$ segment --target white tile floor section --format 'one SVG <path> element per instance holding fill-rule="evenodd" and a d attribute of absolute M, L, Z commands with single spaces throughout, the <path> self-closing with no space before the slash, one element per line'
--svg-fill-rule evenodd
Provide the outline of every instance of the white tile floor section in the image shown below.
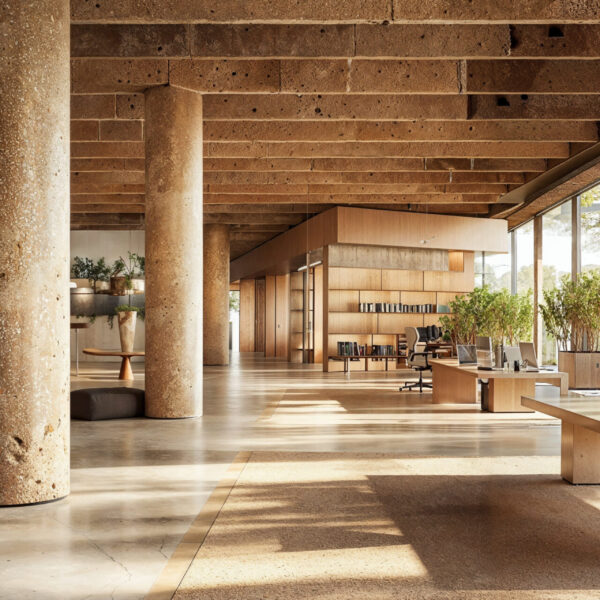
<path fill-rule="evenodd" d="M 231 368 L 205 368 L 204 418 L 168 421 L 146 419 L 96 422 L 72 422 L 72 493 L 67 499 L 46 505 L 0 509 L 0 600 L 142 599 L 178 542 L 239 450 L 391 452 L 409 455 L 478 456 L 558 455 L 560 451 L 560 423 L 538 414 L 502 415 L 481 414 L 476 406 L 431 406 L 430 396 L 398 392 L 398 374 L 322 374 L 317 367 L 288 364 L 251 355 L 234 355 Z M 73 387 L 120 385 L 115 379 L 118 364 L 81 364 L 81 376 L 73 379 Z M 134 385 L 143 386 L 142 363 L 135 366 L 138 378 Z"/>

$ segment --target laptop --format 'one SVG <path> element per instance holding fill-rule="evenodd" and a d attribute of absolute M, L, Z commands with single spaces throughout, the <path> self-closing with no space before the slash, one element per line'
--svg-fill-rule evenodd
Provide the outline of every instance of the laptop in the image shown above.
<path fill-rule="evenodd" d="M 526 370 L 529 372 L 538 372 L 545 369 L 540 368 L 538 364 L 534 344 L 531 342 L 520 342 L 519 346 L 522 357 L 523 360 L 527 360 L 528 365 Z"/>
<path fill-rule="evenodd" d="M 509 368 L 512 368 L 516 360 L 519 364 L 522 362 L 522 358 L 520 348 L 517 346 L 505 346 L 504 351 L 505 359 L 509 366 Z"/>
<path fill-rule="evenodd" d="M 458 361 L 460 366 L 464 366 L 469 365 L 476 366 L 478 361 L 477 360 L 477 350 L 476 345 L 462 345 L 458 344 L 457 347 Z"/>

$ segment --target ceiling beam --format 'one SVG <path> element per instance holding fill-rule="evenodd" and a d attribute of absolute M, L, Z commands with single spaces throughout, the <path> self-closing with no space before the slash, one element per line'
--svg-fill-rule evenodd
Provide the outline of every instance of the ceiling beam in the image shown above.
<path fill-rule="evenodd" d="M 421 194 L 413 194 L 297 194 L 270 194 L 267 201 L 271 204 L 298 204 L 302 202 L 324 204 L 337 204 L 358 203 L 362 204 L 375 203 L 386 204 L 455 203 L 467 203 L 471 202 L 488 203 L 494 203 L 498 201 L 498 195 L 445 193 L 429 194 L 425 193 Z M 249 194 L 222 194 L 204 193 L 204 204 L 233 204 L 238 203 L 242 204 L 255 203 L 261 204 L 266 202 L 264 194 L 253 195 Z"/>

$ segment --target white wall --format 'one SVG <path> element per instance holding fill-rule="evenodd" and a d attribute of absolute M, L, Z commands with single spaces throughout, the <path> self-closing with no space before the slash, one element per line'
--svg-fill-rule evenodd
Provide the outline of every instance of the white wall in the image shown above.
<path fill-rule="evenodd" d="M 144 231 L 71 231 L 71 260 L 76 256 L 92 258 L 96 260 L 104 256 L 109 266 L 120 256 L 126 257 L 128 250 L 145 256 L 145 240 Z M 99 316 L 89 329 L 79 330 L 79 360 L 92 361 L 119 361 L 113 357 L 96 357 L 82 354 L 82 348 L 91 347 L 102 349 L 120 349 L 120 344 L 117 320 L 115 315 L 113 330 L 110 329 L 105 316 Z M 144 350 L 145 345 L 144 322 L 137 321 L 134 350 Z M 75 361 L 75 331 L 71 330 L 71 360 Z M 70 317 L 74 322 L 87 320 Z M 123 303 L 127 303 L 127 297 L 123 297 Z M 144 359 L 133 358 L 137 361 Z"/>

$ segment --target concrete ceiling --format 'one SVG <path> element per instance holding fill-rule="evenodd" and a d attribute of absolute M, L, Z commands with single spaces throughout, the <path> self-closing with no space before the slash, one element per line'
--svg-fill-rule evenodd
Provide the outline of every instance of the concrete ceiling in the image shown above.
<path fill-rule="evenodd" d="M 454 0 L 236 1 L 72 0 L 72 229 L 144 228 L 144 88 L 168 84 L 203 93 L 205 166 L 204 183 L 205 222 L 230 223 L 233 259 L 322 210 L 338 205 L 483 216 L 506 216 L 517 188 L 597 143 L 600 112 L 600 17 L 597 2 L 528 0 L 509 2 Z"/>

